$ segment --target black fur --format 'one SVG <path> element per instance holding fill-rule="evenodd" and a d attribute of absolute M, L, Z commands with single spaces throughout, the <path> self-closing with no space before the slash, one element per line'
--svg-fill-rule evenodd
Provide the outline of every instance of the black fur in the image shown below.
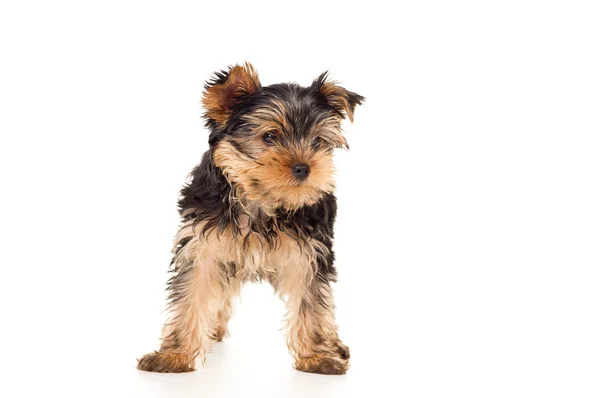
<path fill-rule="evenodd" d="M 218 167 L 214 165 L 211 155 L 211 149 L 204 154 L 200 164 L 192 171 L 191 182 L 183 187 L 179 203 L 180 213 L 184 220 L 196 220 L 205 222 L 204 232 L 213 229 L 223 230 L 230 225 L 234 231 L 239 231 L 236 220 L 242 214 L 238 204 L 231 201 L 230 194 L 232 188 Z M 336 273 L 334 265 L 333 240 L 333 230 L 337 209 L 336 197 L 332 194 L 326 194 L 320 201 L 310 206 L 306 206 L 294 211 L 287 211 L 281 208 L 277 210 L 276 217 L 267 217 L 251 222 L 249 226 L 252 232 L 260 234 L 269 242 L 276 244 L 273 240 L 276 236 L 275 227 L 289 234 L 297 239 L 300 245 L 307 238 L 315 239 L 323 243 L 330 250 L 323 258 L 319 257 L 318 262 L 319 271 L 331 280 L 335 278 Z M 186 242 L 179 246 L 184 246 Z"/>
<path fill-rule="evenodd" d="M 293 129 L 287 131 L 281 126 L 284 131 L 284 136 L 290 139 L 300 139 L 302 133 L 308 130 L 309 126 L 316 124 L 334 112 L 344 119 L 344 111 L 329 103 L 319 89 L 327 77 L 327 71 L 318 77 L 309 87 L 303 87 L 293 83 L 274 84 L 263 88 L 259 91 L 242 96 L 234 105 L 231 111 L 232 115 L 226 127 L 220 127 L 217 122 L 206 116 L 206 126 L 211 130 L 209 141 L 211 148 L 228 135 L 243 134 L 245 126 L 241 116 L 269 103 L 273 98 L 285 102 L 288 119 L 293 121 Z M 348 100 L 352 108 L 362 103 L 366 99 L 355 93 L 347 91 Z M 213 78 L 207 83 L 207 87 L 222 83 L 228 76 L 218 71 Z"/>
<path fill-rule="evenodd" d="M 239 233 L 237 220 L 241 213 L 241 209 L 231 198 L 232 187 L 218 167 L 213 162 L 212 151 L 222 139 L 230 135 L 244 134 L 246 126 L 241 116 L 275 99 L 284 102 L 286 106 L 287 117 L 293 127 L 282 135 L 289 140 L 300 139 L 303 132 L 333 113 L 343 118 L 344 114 L 342 110 L 332 106 L 319 89 L 325 82 L 328 75 L 325 71 L 308 87 L 302 87 L 296 84 L 278 84 L 262 87 L 259 91 L 241 96 L 232 107 L 229 121 L 224 127 L 205 115 L 206 125 L 210 130 L 209 141 L 210 149 L 203 155 L 201 163 L 191 172 L 191 182 L 183 187 L 179 204 L 180 213 L 185 221 L 193 219 L 204 222 L 204 232 L 214 229 L 222 231 L 229 226 Z M 325 194 L 321 200 L 314 204 L 292 211 L 277 208 L 276 217 L 268 217 L 264 214 L 257 219 L 251 221 L 249 227 L 252 232 L 259 234 L 272 244 L 276 245 L 276 228 L 296 238 L 300 244 L 308 238 L 320 241 L 329 249 L 328 253 L 318 259 L 319 274 L 333 281 L 336 275 L 332 245 L 333 237 L 333 227 L 337 210 L 336 199 L 333 194 Z M 207 83 L 205 88 L 224 83 L 228 76 L 228 71 L 218 71 Z M 352 108 L 363 101 L 363 97 L 355 93 L 347 92 Z M 253 181 L 255 185 L 261 181 Z"/>
<path fill-rule="evenodd" d="M 173 274 L 167 282 L 169 318 L 163 330 L 163 339 L 160 351 L 146 355 L 138 361 L 138 369 L 159 372 L 187 372 L 193 370 L 195 358 L 206 353 L 212 341 L 219 341 L 226 333 L 231 308 L 227 288 L 251 280 L 268 280 L 280 294 L 300 298 L 299 307 L 290 306 L 288 345 L 296 359 L 295 366 L 298 370 L 326 374 L 344 374 L 348 368 L 349 350 L 339 339 L 334 318 L 334 306 L 329 287 L 336 277 L 332 244 L 337 206 L 332 177 L 332 149 L 348 145 L 341 134 L 340 121 L 346 117 L 353 118 L 354 107 L 365 99 L 328 81 L 325 72 L 308 87 L 291 84 L 278 84 L 262 87 L 252 66 L 246 64 L 218 72 L 206 83 L 204 99 L 206 125 L 210 131 L 209 148 L 190 175 L 190 181 L 180 190 L 179 209 L 183 225 L 176 242 L 175 253 L 170 269 Z M 277 249 L 281 240 L 283 249 L 276 261 L 285 262 L 284 255 L 299 256 L 300 271 L 309 278 L 297 277 L 292 266 L 289 276 L 283 269 L 275 271 L 258 267 L 250 274 L 244 274 L 244 255 L 261 255 Z M 207 267 L 208 273 L 197 273 L 194 250 L 214 250 L 211 246 L 203 246 L 203 240 L 215 236 L 225 245 L 230 244 L 234 254 L 215 256 L 215 267 Z M 211 282 L 218 281 L 223 290 L 199 294 L 204 287 L 198 280 L 200 275 Z M 299 162 L 304 163 L 306 174 L 302 179 L 295 173 Z M 300 248 L 296 251 L 285 246 L 289 240 L 285 235 L 293 238 Z M 210 312 L 220 304 L 219 313 Z M 298 278 L 281 282 L 280 278 Z"/>

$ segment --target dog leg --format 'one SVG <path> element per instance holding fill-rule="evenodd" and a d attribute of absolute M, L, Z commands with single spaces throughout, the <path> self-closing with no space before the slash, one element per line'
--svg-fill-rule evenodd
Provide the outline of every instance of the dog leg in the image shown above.
<path fill-rule="evenodd" d="M 229 336 L 228 328 L 228 324 L 233 312 L 233 307 L 232 302 L 234 297 L 236 297 L 239 293 L 240 285 L 239 281 L 235 280 L 230 280 L 227 290 L 223 296 L 222 308 L 217 315 L 217 323 L 218 321 L 215 337 L 218 342 L 222 341 L 224 337 Z"/>
<path fill-rule="evenodd" d="M 287 297 L 288 315 L 287 341 L 289 349 L 295 359 L 295 368 L 305 372 L 325 374 L 345 374 L 348 368 L 350 355 L 349 350 L 339 339 L 335 320 L 334 305 L 331 287 L 326 277 L 318 273 L 307 283 L 298 283 L 304 279 L 283 280 L 278 285 L 278 289 L 281 294 Z"/>
<path fill-rule="evenodd" d="M 155 372 L 174 373 L 193 371 L 196 357 L 200 356 L 204 362 L 207 350 L 214 344 L 218 323 L 218 313 L 221 309 L 223 304 L 223 296 L 229 282 L 220 271 L 218 263 L 212 256 L 208 247 L 200 242 L 198 237 L 185 241 L 184 245 L 178 248 L 173 261 L 172 270 L 176 274 L 168 281 L 169 317 L 163 329 L 162 344 L 160 350 L 142 357 L 138 363 L 138 369 Z"/>

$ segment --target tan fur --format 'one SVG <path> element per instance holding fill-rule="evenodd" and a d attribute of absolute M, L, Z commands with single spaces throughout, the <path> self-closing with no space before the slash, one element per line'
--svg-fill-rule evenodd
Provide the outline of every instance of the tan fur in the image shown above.
<path fill-rule="evenodd" d="M 342 134 L 339 117 L 334 116 L 330 116 L 314 126 L 309 133 L 311 137 L 319 136 L 324 140 L 330 145 L 335 148 L 344 148 L 348 149 L 348 144 L 346 138 Z"/>
<path fill-rule="evenodd" d="M 319 283 L 315 278 L 317 257 L 327 255 L 327 248 L 315 239 L 302 244 L 284 232 L 278 231 L 276 246 L 272 246 L 255 234 L 251 234 L 240 221 L 242 234 L 234 235 L 231 229 L 218 233 L 213 229 L 202 235 L 202 226 L 189 222 L 182 226 L 176 238 L 176 244 L 186 239 L 192 238 L 176 255 L 176 261 L 183 265 L 188 264 L 191 268 L 182 282 L 182 298 L 170 308 L 168 320 L 163 330 L 163 342 L 160 351 L 143 357 L 138 366 L 144 370 L 160 369 L 167 372 L 177 372 L 193 370 L 195 357 L 200 357 L 203 363 L 207 352 L 215 341 L 222 339 L 226 332 L 227 323 L 231 315 L 231 300 L 240 293 L 240 283 L 261 278 L 269 280 L 288 304 L 288 342 L 292 353 L 299 358 L 330 351 L 333 356 L 338 341 L 331 302 L 331 314 L 303 309 L 303 302 L 310 303 L 315 299 L 311 296 L 318 291 L 331 301 L 331 293 L 328 285 Z M 235 269 L 224 268 L 219 264 L 236 264 Z"/>
<path fill-rule="evenodd" d="M 222 281 L 218 260 L 208 245 L 202 243 L 192 224 L 188 223 L 182 227 L 176 238 L 177 242 L 191 237 L 192 241 L 176 254 L 175 262 L 181 266 L 190 268 L 179 283 L 181 287 L 181 299 L 177 300 L 169 309 L 169 318 L 163 329 L 163 340 L 161 351 L 181 353 L 193 358 L 199 355 L 203 358 L 213 342 L 218 323 L 218 313 L 223 309 L 227 286 Z"/>
<path fill-rule="evenodd" d="M 201 172 L 193 193 L 188 192 L 183 196 L 193 204 L 182 209 L 181 214 L 185 221 L 176 237 L 172 267 L 173 275 L 168 284 L 169 299 L 168 318 L 163 329 L 161 349 L 139 359 L 138 369 L 160 372 L 185 372 L 193 370 L 198 356 L 204 364 L 207 353 L 215 341 L 221 341 L 228 333 L 228 323 L 232 313 L 232 301 L 238 295 L 242 282 L 268 280 L 287 305 L 287 343 L 298 370 L 326 374 L 344 374 L 348 368 L 349 350 L 339 339 L 334 314 L 334 305 L 330 283 L 334 281 L 333 254 L 328 252 L 332 242 L 332 225 L 335 214 L 335 197 L 325 197 L 334 191 L 333 148 L 349 147 L 339 125 L 346 114 L 352 122 L 354 109 L 365 98 L 325 80 L 325 73 L 312 84 L 311 90 L 319 89 L 322 93 L 303 91 L 292 85 L 289 93 L 265 90 L 265 101 L 257 101 L 235 117 L 235 135 L 227 129 L 234 107 L 240 107 L 245 96 L 262 90 L 256 70 L 248 63 L 216 74 L 215 79 L 208 83 L 202 99 L 208 126 L 212 128 L 210 160 L 205 169 L 215 180 L 207 180 Z M 203 195 L 214 195 L 226 191 L 230 197 L 221 197 L 207 206 L 202 205 Z M 322 203 L 312 209 L 301 209 L 322 199 Z M 229 184 L 228 189 L 211 187 L 226 185 L 223 175 Z M 321 114 L 305 107 L 318 106 Z M 191 191 L 193 183 L 181 192 Z M 323 108 L 323 99 L 330 105 Z M 206 184 L 208 193 L 201 192 Z M 216 132 L 219 139 L 212 141 Z M 288 93 L 291 99 L 284 101 Z"/>
<path fill-rule="evenodd" d="M 279 275 L 275 284 L 276 289 L 282 297 L 286 298 L 288 307 L 287 328 L 287 342 L 289 350 L 296 359 L 295 367 L 299 370 L 316 373 L 337 374 L 345 373 L 348 367 L 349 351 L 347 347 L 341 343 L 337 333 L 337 326 L 334 316 L 334 304 L 330 285 L 316 278 L 311 279 L 308 283 L 297 284 L 298 273 L 302 268 L 302 264 L 297 262 L 291 262 L 286 272 Z"/>
<path fill-rule="evenodd" d="M 216 341 L 222 341 L 224 337 L 228 336 L 228 324 L 233 312 L 233 299 L 239 295 L 240 288 L 240 284 L 239 280 L 233 279 L 227 284 L 227 288 L 223 296 L 222 302 L 222 306 L 217 315 L 217 328 L 214 336 Z"/>
<path fill-rule="evenodd" d="M 274 148 L 263 150 L 261 154 L 255 158 L 237 151 L 233 145 L 227 141 L 223 141 L 215 148 L 213 158 L 215 163 L 223 172 L 231 183 L 235 183 L 239 190 L 238 195 L 250 201 L 260 201 L 262 206 L 266 210 L 280 206 L 288 210 L 294 210 L 302 206 L 313 204 L 321 198 L 323 194 L 332 192 L 335 187 L 333 176 L 334 171 L 333 158 L 331 152 L 326 150 L 312 152 L 302 148 L 294 147 L 285 151 Z M 310 166 L 311 174 L 310 178 L 302 183 L 296 183 L 290 171 L 293 163 L 304 162 Z"/>
<path fill-rule="evenodd" d="M 346 114 L 352 123 L 353 122 L 354 116 L 354 108 L 350 104 L 348 97 L 348 92 L 342 87 L 338 85 L 334 82 L 329 81 L 324 83 L 321 87 L 321 91 L 326 97 L 329 103 L 336 108 L 343 109 Z"/>
<path fill-rule="evenodd" d="M 205 115 L 221 124 L 226 124 L 229 117 L 231 108 L 235 100 L 241 95 L 254 92 L 260 89 L 261 85 L 256 71 L 250 63 L 245 63 L 243 66 L 237 65 L 231 68 L 227 78 L 224 83 L 208 87 L 204 93 L 202 101 L 207 111 Z"/>
<path fill-rule="evenodd" d="M 194 371 L 194 357 L 190 354 L 163 350 L 151 354 L 147 354 L 138 361 L 138 369 L 154 372 L 167 373 L 180 373 Z"/>

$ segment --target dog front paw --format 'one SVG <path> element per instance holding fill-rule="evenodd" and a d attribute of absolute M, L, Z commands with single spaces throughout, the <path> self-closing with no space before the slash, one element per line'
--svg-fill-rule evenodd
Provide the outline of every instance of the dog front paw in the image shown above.
<path fill-rule="evenodd" d="M 147 354 L 138 360 L 137 368 L 144 371 L 164 373 L 178 373 L 194 371 L 194 361 L 191 356 L 183 354 L 160 351 L 156 351 L 153 353 Z"/>
<path fill-rule="evenodd" d="M 340 375 L 345 374 L 349 367 L 349 353 L 347 353 L 344 358 L 341 356 L 329 356 L 318 354 L 311 357 L 303 357 L 296 359 L 295 368 L 300 371 L 328 375 Z"/>

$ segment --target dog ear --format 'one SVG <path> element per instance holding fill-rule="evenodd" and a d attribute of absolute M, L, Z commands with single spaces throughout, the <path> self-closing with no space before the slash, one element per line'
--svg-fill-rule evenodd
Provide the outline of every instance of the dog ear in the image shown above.
<path fill-rule="evenodd" d="M 226 71 L 222 71 L 216 72 L 212 78 L 205 85 L 205 90 L 203 94 L 202 102 L 206 110 L 204 116 L 208 124 L 213 124 L 222 126 L 226 124 L 231 114 L 231 110 L 235 104 L 244 95 L 252 93 L 261 90 L 261 85 L 256 71 L 250 63 L 246 62 L 243 66 L 237 65 L 231 67 Z"/>
<path fill-rule="evenodd" d="M 312 87 L 320 92 L 325 98 L 328 104 L 338 112 L 342 119 L 346 116 L 353 122 L 354 116 L 354 111 L 356 106 L 361 104 L 365 101 L 365 97 L 353 92 L 347 90 L 336 83 L 336 82 L 328 80 L 328 72 L 326 71 L 313 81 Z"/>

